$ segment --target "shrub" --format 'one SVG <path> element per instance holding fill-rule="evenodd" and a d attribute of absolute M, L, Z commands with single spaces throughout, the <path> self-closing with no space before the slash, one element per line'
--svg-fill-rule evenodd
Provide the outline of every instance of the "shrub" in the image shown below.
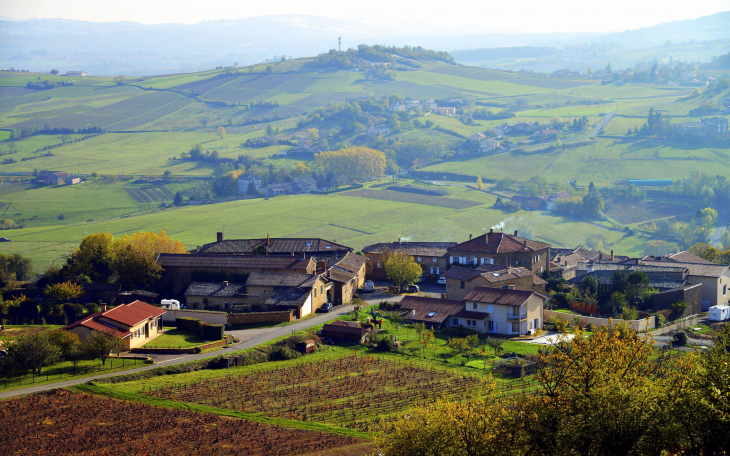
<path fill-rule="evenodd" d="M 395 351 L 397 347 L 394 341 L 389 337 L 384 337 L 378 342 L 377 347 L 378 350 L 386 352 L 390 352 Z"/>
<path fill-rule="evenodd" d="M 224 325 L 218 324 L 214 324 L 206 323 L 202 325 L 202 335 L 205 340 L 217 341 L 223 339 L 224 335 Z"/>
<path fill-rule="evenodd" d="M 671 304 L 670 308 L 672 312 L 672 317 L 673 319 L 677 319 L 682 317 L 685 311 L 687 306 L 685 302 L 683 301 L 678 301 Z"/>
<path fill-rule="evenodd" d="M 197 346 L 193 348 L 193 352 L 196 354 L 198 354 L 202 352 L 202 348 L 201 350 L 200 346 Z"/>
<path fill-rule="evenodd" d="M 555 323 L 556 330 L 561 333 L 565 332 L 568 327 L 568 323 L 566 320 L 558 319 Z"/>
<path fill-rule="evenodd" d="M 674 334 L 673 339 L 674 344 L 676 345 L 680 345 L 682 346 L 687 344 L 688 340 L 688 336 L 686 332 L 684 331 L 678 331 L 678 332 Z"/>
<path fill-rule="evenodd" d="M 201 327 L 203 322 L 199 319 L 188 317 L 178 317 L 175 321 L 176 327 L 178 330 L 185 331 L 189 331 L 201 334 Z"/>
<path fill-rule="evenodd" d="M 586 327 L 587 331 L 591 332 L 595 332 L 595 327 L 592 323 L 588 323 Z"/>
<path fill-rule="evenodd" d="M 295 359 L 301 356 L 300 352 L 292 349 L 285 345 L 278 345 L 273 347 L 269 354 L 269 358 L 271 361 L 275 361 Z"/>
<path fill-rule="evenodd" d="M 655 317 L 656 328 L 660 328 L 666 326 L 667 322 L 666 318 L 663 314 L 659 313 L 655 313 L 651 315 Z"/>

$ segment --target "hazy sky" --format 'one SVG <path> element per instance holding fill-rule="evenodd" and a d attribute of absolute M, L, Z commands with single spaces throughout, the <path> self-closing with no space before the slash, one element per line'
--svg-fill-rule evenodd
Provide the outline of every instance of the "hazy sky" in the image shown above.
<path fill-rule="evenodd" d="M 695 18 L 730 9 L 730 0 L 696 0 L 691 2 L 675 0 L 614 0 L 604 1 L 566 0 L 481 0 L 474 1 L 456 0 L 443 1 L 427 0 L 372 0 L 364 1 L 342 0 L 206 0 L 0 0 L 0 15 L 18 19 L 41 18 L 65 18 L 99 22 L 116 21 L 131 21 L 149 24 L 164 23 L 194 23 L 207 20 L 232 19 L 275 14 L 305 14 L 335 18 L 363 18 L 416 23 L 466 32 L 495 30 L 532 32 L 619 31 L 658 24 L 663 22 Z"/>

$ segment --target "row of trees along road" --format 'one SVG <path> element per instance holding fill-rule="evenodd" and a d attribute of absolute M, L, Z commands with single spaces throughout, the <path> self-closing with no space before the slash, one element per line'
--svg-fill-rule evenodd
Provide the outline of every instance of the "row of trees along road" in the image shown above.
<path fill-rule="evenodd" d="M 481 391 L 465 392 L 463 400 L 456 402 L 444 399 L 408 412 L 386 426 L 377 438 L 377 445 L 384 455 L 498 456 L 627 455 L 725 455 L 730 449 L 730 326 L 725 325 L 715 340 L 715 345 L 705 353 L 691 352 L 670 355 L 656 352 L 650 335 L 640 335 L 624 326 L 617 325 L 612 328 L 602 327 L 590 337 L 578 329 L 575 338 L 541 350 L 537 360 L 536 386 L 521 395 L 500 395 L 494 382 L 486 380 Z"/>

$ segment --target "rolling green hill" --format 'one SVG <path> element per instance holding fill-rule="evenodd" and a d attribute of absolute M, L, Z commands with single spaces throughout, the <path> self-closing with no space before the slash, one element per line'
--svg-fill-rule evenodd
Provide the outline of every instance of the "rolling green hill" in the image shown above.
<path fill-rule="evenodd" d="M 247 155 L 248 171 L 290 169 L 298 160 L 310 161 L 313 154 L 290 154 L 294 140 L 316 127 L 329 148 L 363 145 L 380 148 L 403 169 L 430 147 L 434 150 L 419 160 L 427 174 L 454 173 L 468 180 L 481 176 L 486 181 L 509 177 L 523 183 L 536 174 L 559 186 L 575 178 L 581 184 L 609 185 L 618 178 L 687 178 L 693 171 L 729 175 L 728 150 L 720 147 L 685 148 L 671 143 L 649 147 L 645 138 L 624 136 L 627 129 L 643 125 L 649 107 L 665 109 L 677 119 L 695 119 L 688 114 L 707 100 L 722 100 L 725 94 L 688 98 L 691 88 L 653 84 L 600 85 L 599 81 L 483 69 L 422 60 L 412 68 L 400 68 L 395 79 L 380 79 L 367 72 L 318 67 L 313 59 L 297 59 L 267 65 L 156 77 L 128 78 L 122 86 L 107 78 L 75 78 L 73 84 L 40 91 L 27 87 L 30 81 L 70 82 L 68 77 L 0 72 L 0 137 L 0 179 L 17 179 L 17 174 L 52 168 L 72 173 L 125 176 L 120 180 L 99 179 L 76 186 L 30 187 L 4 193 L 0 186 L 0 219 L 11 219 L 25 228 L 2 232 L 14 242 L 0 245 L 2 251 L 22 252 L 34 258 L 38 270 L 59 259 L 88 232 L 109 231 L 117 235 L 137 230 L 165 229 L 193 248 L 225 226 L 226 236 L 322 236 L 357 247 L 403 236 L 423 240 L 459 240 L 499 223 L 531 227 L 535 237 L 563 246 L 582 244 L 592 235 L 602 235 L 606 245 L 625 253 L 639 253 L 651 238 L 628 237 L 602 226 L 542 212 L 505 213 L 492 207 L 497 197 L 456 186 L 446 202 L 424 204 L 379 190 L 357 194 L 279 197 L 269 200 L 246 200 L 178 208 L 163 207 L 179 189 L 185 196 L 201 180 L 183 180 L 192 177 L 209 178 L 223 162 Z M 491 155 L 469 153 L 464 147 L 467 137 L 507 124 L 526 122 L 550 125 L 585 116 L 589 125 L 584 132 L 564 132 L 562 139 L 572 147 L 551 150 L 537 144 Z M 471 119 L 433 115 L 406 115 L 390 133 L 377 138 L 364 136 L 362 119 L 374 125 L 391 122 L 393 116 L 376 101 L 394 95 L 456 104 L 475 117 Z M 205 151 L 216 151 L 220 161 L 181 159 L 194 143 Z M 132 176 L 160 176 L 167 171 L 183 179 L 169 183 L 134 184 Z M 267 131 L 288 143 L 259 147 L 244 144 L 247 140 L 267 135 Z M 597 138 L 585 139 L 608 111 L 616 113 Z M 354 123 L 345 116 L 349 110 L 361 110 Z M 489 110 L 491 117 L 477 116 L 479 110 Z M 225 127 L 226 135 L 217 135 L 219 125 Z M 53 134 L 35 134 L 42 129 Z"/>

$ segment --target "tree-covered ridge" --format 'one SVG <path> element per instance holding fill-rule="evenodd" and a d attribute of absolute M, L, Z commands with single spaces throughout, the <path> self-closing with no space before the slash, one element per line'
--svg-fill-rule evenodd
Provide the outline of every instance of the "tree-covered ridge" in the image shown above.
<path fill-rule="evenodd" d="M 351 48 L 346 51 L 338 51 L 333 49 L 326 53 L 321 54 L 316 57 L 314 62 L 316 66 L 327 67 L 347 68 L 352 66 L 357 63 L 364 63 L 373 62 L 382 63 L 391 62 L 413 67 L 418 67 L 417 63 L 412 61 L 435 61 L 449 63 L 454 63 L 454 58 L 444 51 L 437 51 L 429 49 L 425 49 L 419 46 L 415 47 L 406 46 L 402 47 L 378 45 L 371 46 L 362 44 L 355 48 Z"/>

